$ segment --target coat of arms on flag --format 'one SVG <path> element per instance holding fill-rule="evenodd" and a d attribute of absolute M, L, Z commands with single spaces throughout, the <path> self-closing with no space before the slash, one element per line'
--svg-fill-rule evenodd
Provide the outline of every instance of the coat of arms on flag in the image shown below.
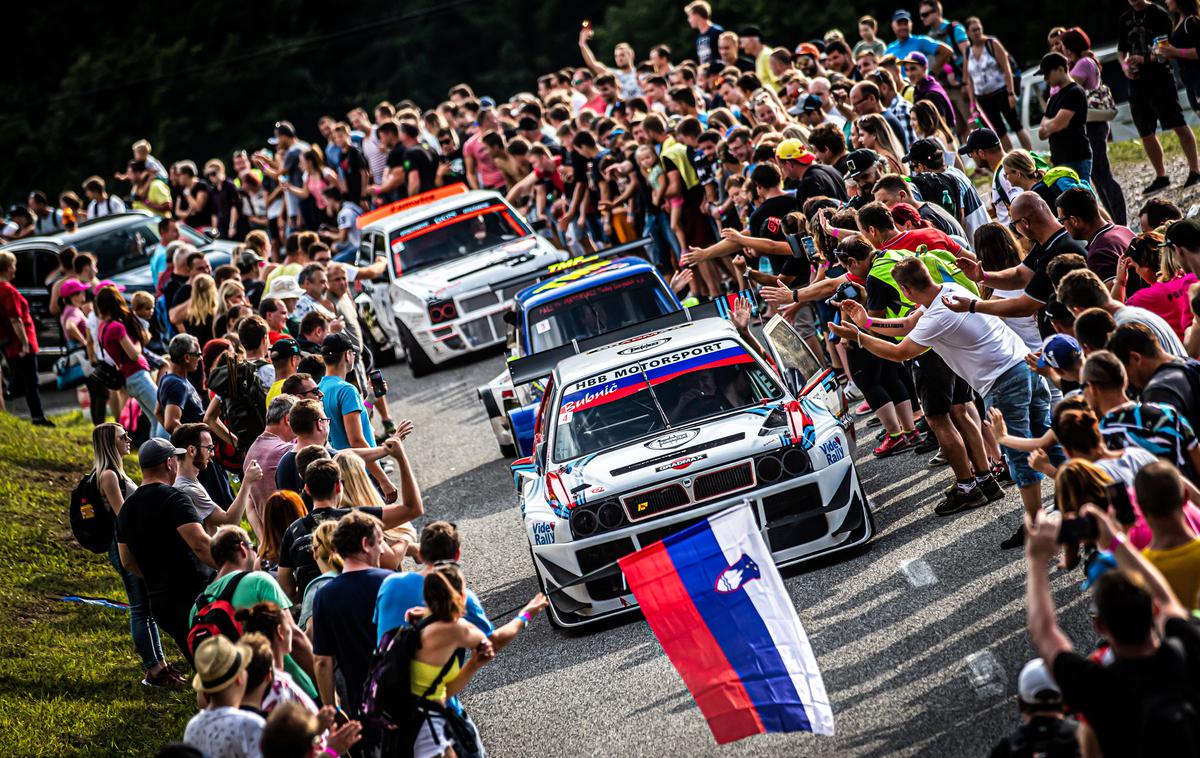
<path fill-rule="evenodd" d="M 622 571 L 649 624 L 707 720 L 717 742 L 723 744 L 757 733 L 804 731 L 827 735 L 835 733 L 832 709 L 806 635 L 747 502 L 713 516 L 619 560 Z"/>

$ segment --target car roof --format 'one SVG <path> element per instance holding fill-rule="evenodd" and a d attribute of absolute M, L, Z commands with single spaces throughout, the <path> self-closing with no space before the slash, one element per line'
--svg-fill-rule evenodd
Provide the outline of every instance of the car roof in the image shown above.
<path fill-rule="evenodd" d="M 148 219 L 158 219 L 154 215 L 144 211 L 128 211 L 123 213 L 113 214 L 82 222 L 74 232 L 59 232 L 51 234 L 31 236 L 14 241 L 2 247 L 23 247 L 32 243 L 42 246 L 49 244 L 60 248 L 69 245 L 75 244 L 78 240 L 90 238 L 114 229 L 142 222 Z"/>
<path fill-rule="evenodd" d="M 502 196 L 496 192 L 483 190 L 473 190 L 463 193 L 457 194 L 409 209 L 370 223 L 363 227 L 363 231 L 380 231 L 387 233 L 397 229 L 453 209 L 483 201 L 497 202 L 506 204 Z"/>
<path fill-rule="evenodd" d="M 670 327 L 604 346 L 560 360 L 555 370 L 556 384 L 560 387 L 605 371 L 641 362 L 663 354 L 724 338 L 737 338 L 738 333 L 731 321 L 718 317 L 711 317 Z M 640 346 L 645 348 L 641 351 L 630 352 Z"/>
<path fill-rule="evenodd" d="M 599 284 L 617 280 L 640 273 L 655 272 L 655 268 L 644 259 L 632 256 L 606 260 L 601 258 L 583 262 L 579 265 L 553 277 L 536 283 L 520 291 L 515 298 L 519 309 L 535 307 L 551 301 L 589 289 Z"/>

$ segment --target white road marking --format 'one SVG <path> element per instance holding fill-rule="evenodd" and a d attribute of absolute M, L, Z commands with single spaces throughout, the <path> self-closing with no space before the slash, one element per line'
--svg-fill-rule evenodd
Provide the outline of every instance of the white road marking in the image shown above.
<path fill-rule="evenodd" d="M 1004 669 L 991 651 L 985 649 L 968 656 L 964 659 L 968 669 L 968 679 L 978 698 L 983 699 L 995 697 L 1003 697 L 1006 691 L 1006 681 Z"/>
<path fill-rule="evenodd" d="M 901 561 L 900 570 L 913 588 L 920 588 L 936 584 L 938 580 L 935 573 L 929 564 L 924 559 L 918 558 Z"/>

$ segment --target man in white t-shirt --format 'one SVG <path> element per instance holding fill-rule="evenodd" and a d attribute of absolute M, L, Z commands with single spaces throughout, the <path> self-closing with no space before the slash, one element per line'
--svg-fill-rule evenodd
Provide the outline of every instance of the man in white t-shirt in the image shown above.
<path fill-rule="evenodd" d="M 931 348 L 984 399 L 985 406 L 998 408 L 1005 418 L 1010 434 L 1015 437 L 1039 436 L 1049 428 L 1049 397 L 1044 382 L 1036 381 L 1025 360 L 1030 351 L 1017 334 L 999 318 L 972 312 L 976 296 L 956 283 L 936 284 L 923 261 L 914 256 L 894 264 L 893 276 L 903 295 L 924 309 L 904 319 L 870 319 L 860 306 L 844 306 L 843 311 L 856 325 L 829 325 L 839 336 L 889 360 L 900 361 L 912 359 Z M 1028 454 L 1006 447 L 1010 471 L 1019 487 L 1026 512 L 1033 514 L 1039 510 L 1041 502 L 1040 475 L 1029 466 Z M 970 300 L 967 313 L 958 313 L 947 307 L 956 300 Z M 904 336 L 900 343 L 868 335 L 863 328 L 895 337 Z"/>

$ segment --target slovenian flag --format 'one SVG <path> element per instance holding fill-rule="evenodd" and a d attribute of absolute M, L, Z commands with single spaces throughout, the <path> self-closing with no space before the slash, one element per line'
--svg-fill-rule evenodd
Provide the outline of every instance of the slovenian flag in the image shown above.
<path fill-rule="evenodd" d="M 722 745 L 758 733 L 804 731 L 827 735 L 835 733 L 832 709 L 806 635 L 747 503 L 742 503 L 619 560 L 620 567 L 649 624 L 704 715 L 717 742 Z"/>

